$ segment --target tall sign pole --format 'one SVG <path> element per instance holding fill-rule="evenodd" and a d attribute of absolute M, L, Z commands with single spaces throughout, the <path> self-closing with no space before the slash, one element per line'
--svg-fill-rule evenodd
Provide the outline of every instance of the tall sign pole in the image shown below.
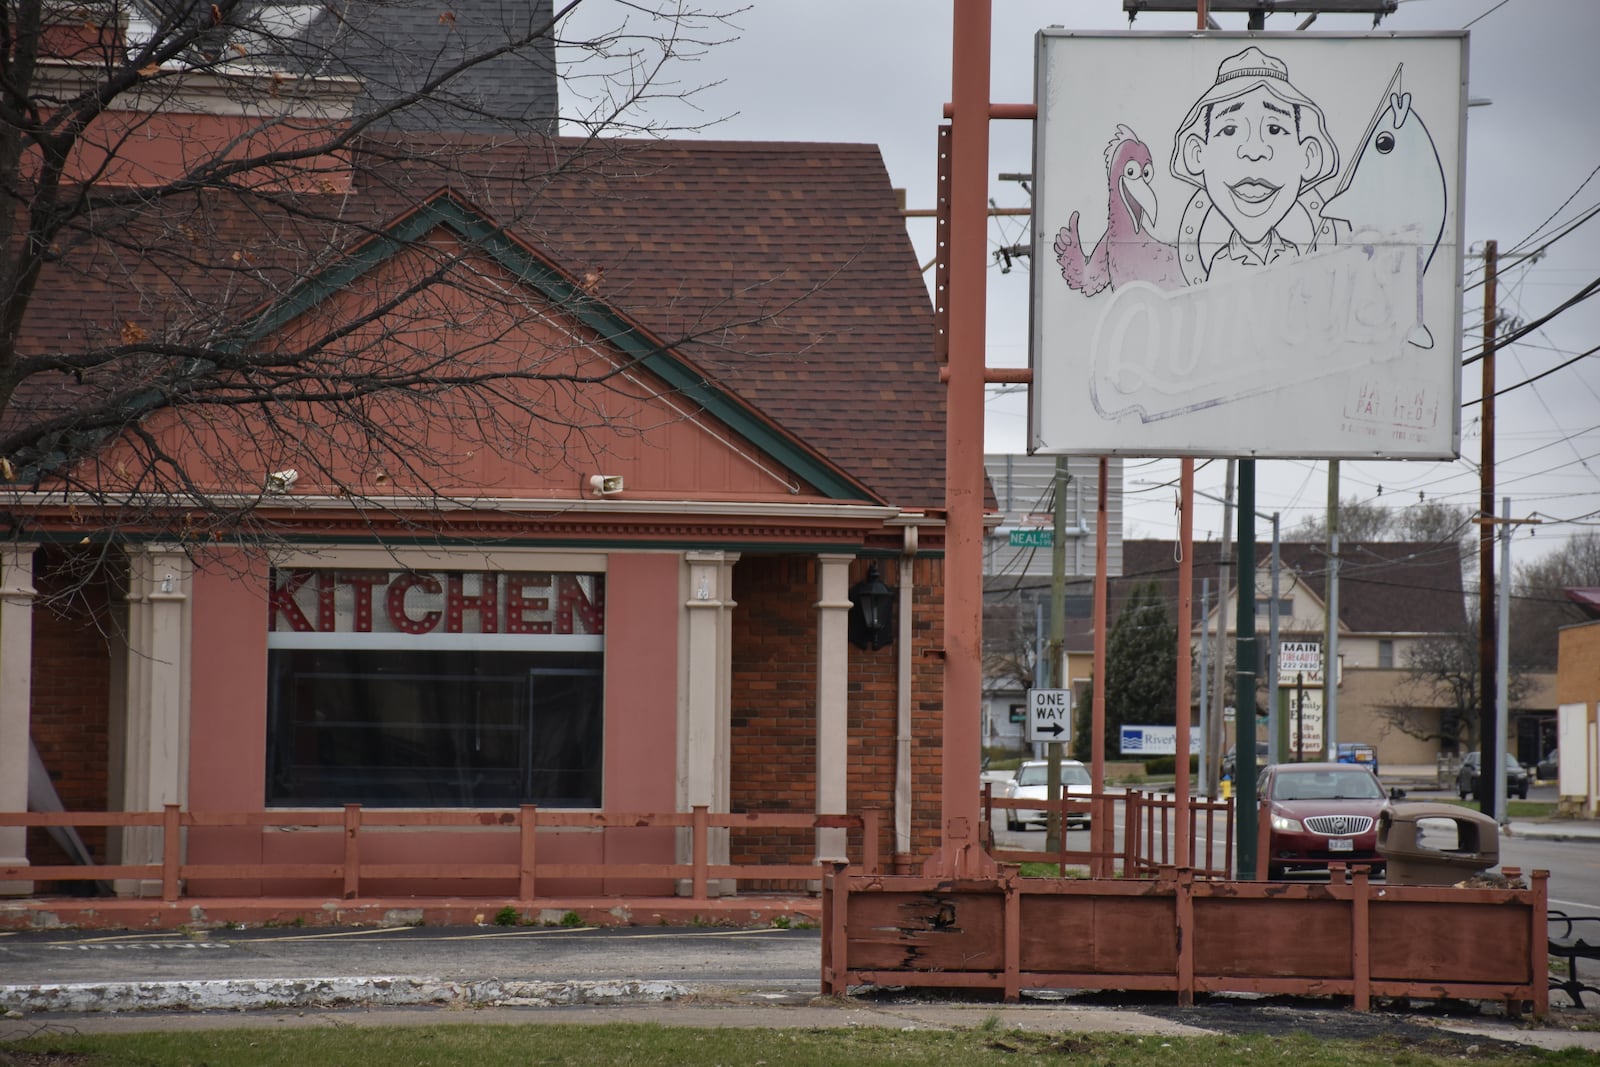
<path fill-rule="evenodd" d="M 1091 727 L 1091 780 L 1096 790 L 1103 789 L 1105 765 L 1105 686 L 1108 601 L 1108 458 L 1098 457 L 1096 521 L 1096 565 L 1093 595 L 1093 624 L 1095 636 L 1093 654 Z M 1091 862 L 1091 877 L 1109 877 L 1112 872 L 1109 856 L 1113 842 L 1112 819 L 1097 818 L 1092 821 L 1097 843 Z"/>
<path fill-rule="evenodd" d="M 1328 463 L 1328 506 L 1327 516 L 1328 558 L 1326 574 L 1323 691 L 1324 736 L 1329 759 L 1337 757 L 1337 696 L 1340 612 L 1339 601 L 1340 533 L 1339 526 L 1340 460 L 1334 459 Z"/>
<path fill-rule="evenodd" d="M 943 877 L 991 875 L 996 867 L 980 840 L 981 818 L 978 789 L 981 750 L 978 710 L 982 705 L 982 551 L 984 495 L 983 436 L 986 351 L 986 295 L 991 27 L 989 0 L 954 0 L 953 26 L 949 230 L 946 250 L 950 290 L 945 294 L 948 328 L 946 466 L 946 543 L 940 849 L 927 863 L 928 872 Z"/>
<path fill-rule="evenodd" d="M 1496 645 L 1494 548 L 1495 426 L 1494 420 L 1496 287 L 1497 283 L 1497 241 L 1485 242 L 1485 278 L 1483 320 L 1481 448 L 1479 631 L 1479 729 L 1481 754 L 1479 791 L 1481 811 L 1498 819 L 1501 813 L 1489 775 L 1503 779 L 1503 772 L 1495 773 L 1502 763 L 1500 753 L 1504 738 L 1496 735 L 1497 719 L 1492 695 L 1496 690 Z"/>

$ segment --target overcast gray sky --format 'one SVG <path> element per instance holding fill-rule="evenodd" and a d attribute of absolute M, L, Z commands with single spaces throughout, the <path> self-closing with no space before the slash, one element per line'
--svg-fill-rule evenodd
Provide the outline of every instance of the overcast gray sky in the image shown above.
<path fill-rule="evenodd" d="M 723 139 L 877 143 L 895 185 L 906 189 L 910 207 L 931 207 L 935 174 L 935 131 L 950 93 L 952 3 L 921 0 L 758 0 L 733 19 L 738 35 L 677 72 L 684 85 L 711 85 L 696 97 L 699 114 L 658 102 L 652 116 L 672 126 L 721 119 L 696 136 Z M 1464 350 L 1473 354 L 1482 338 L 1482 242 L 1495 239 L 1504 264 L 1513 251 L 1530 250 L 1600 204 L 1600 60 L 1600 3 L 1595 0 L 1404 0 L 1379 31 L 1470 30 L 1469 96 L 1492 102 L 1469 111 L 1465 200 L 1466 281 Z M 1536 512 L 1547 524 L 1514 540 L 1514 557 L 1527 560 L 1575 534 L 1600 527 L 1600 357 L 1600 352 L 1497 399 L 1496 502 L 1508 495 L 1519 518 Z M 993 101 L 1032 103 L 1034 32 L 1048 24 L 1083 30 L 1128 30 L 1120 0 L 993 0 Z M 1397 506 L 1423 498 L 1476 508 L 1480 494 L 1478 405 L 1461 413 L 1461 459 L 1454 462 L 1343 462 L 1340 495 Z M 1533 320 L 1600 276 L 1600 217 L 1557 240 L 1542 257 L 1501 273 L 1498 302 L 1505 313 Z M 1595 296 L 1499 354 L 1497 381 L 1503 390 L 1600 345 L 1600 296 Z M 991 366 L 1027 365 L 1028 265 L 1025 259 L 1009 273 L 990 267 L 988 361 Z M 1258 462 L 1257 511 L 1281 513 L 1285 529 L 1326 505 L 1326 463 L 1278 460 Z M 1126 465 L 1126 537 L 1174 537 L 1173 492 L 1160 486 L 1176 478 L 1177 461 L 1129 459 Z M 1031 170 L 1031 123 L 994 122 L 991 135 L 992 197 L 1003 206 L 1027 206 L 1027 192 L 997 175 Z M 1017 391 L 989 399 L 985 441 L 990 452 L 1026 450 L 1026 397 Z M 1193 13 L 1139 16 L 1135 31 L 1194 29 Z M 992 246 L 1028 242 L 1026 218 L 993 220 Z M 1308 32 L 1370 31 L 1371 17 L 1323 15 Z M 1196 500 L 1195 536 L 1216 537 L 1221 530 L 1221 507 Z M 1221 494 L 1225 464 L 1218 460 L 1201 465 L 1196 488 Z M 907 222 L 922 263 L 932 258 L 931 222 Z M 1481 366 L 1463 369 L 1462 400 L 1475 401 L 1481 393 Z M 1268 31 L 1294 31 L 1303 16 L 1279 15 L 1267 19 Z M 616 20 L 602 4 L 582 15 L 584 27 Z M 1223 30 L 1244 30 L 1244 15 L 1219 15 Z"/>

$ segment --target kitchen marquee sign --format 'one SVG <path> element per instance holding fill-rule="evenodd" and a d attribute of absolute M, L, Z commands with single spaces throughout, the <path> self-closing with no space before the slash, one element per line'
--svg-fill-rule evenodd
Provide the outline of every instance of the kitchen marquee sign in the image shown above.
<path fill-rule="evenodd" d="M 269 600 L 269 630 L 276 633 L 515 634 L 598 635 L 604 634 L 604 575 L 544 572 L 434 572 L 332 569 L 289 569 L 274 571 Z"/>

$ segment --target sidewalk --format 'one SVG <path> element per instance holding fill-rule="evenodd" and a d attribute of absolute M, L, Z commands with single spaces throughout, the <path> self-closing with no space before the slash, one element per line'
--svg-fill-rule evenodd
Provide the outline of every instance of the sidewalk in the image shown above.
<path fill-rule="evenodd" d="M 1600 822 L 1584 819 L 1561 819 L 1551 818 L 1536 820 L 1514 820 L 1507 824 L 1503 832 L 1509 837 L 1532 840 L 1585 842 L 1600 843 Z"/>
<path fill-rule="evenodd" d="M 644 1022 L 699 1027 L 884 1027 L 897 1029 L 1018 1028 L 1040 1031 L 1184 1035 L 1306 1032 L 1327 1039 L 1401 1034 L 1419 1041 L 1492 1041 L 1554 1049 L 1574 1047 L 1600 1052 L 1600 1030 L 1592 1029 L 1597 1013 L 1556 1006 L 1544 1023 L 1506 1018 L 1499 1004 L 1458 1004 L 1358 1013 L 1325 998 L 1213 997 L 1185 1009 L 1162 993 L 1035 991 L 1013 1006 L 951 992 L 862 990 L 842 998 L 820 998 L 820 936 L 816 930 L 494 927 L 305 929 L 101 934 L 77 931 L 0 933 L 0 1042 L 50 1029 L 91 1032 L 252 1027 L 388 1026 L 467 1022 L 512 1024 Z"/>

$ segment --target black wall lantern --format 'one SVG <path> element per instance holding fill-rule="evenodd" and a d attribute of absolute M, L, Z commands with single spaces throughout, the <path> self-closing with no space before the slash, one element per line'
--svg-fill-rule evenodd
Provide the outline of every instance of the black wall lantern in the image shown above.
<path fill-rule="evenodd" d="M 849 641 L 860 649 L 875 650 L 886 646 L 894 640 L 893 610 L 896 592 L 882 581 L 877 565 L 873 563 L 869 567 L 866 578 L 849 589 L 850 608 L 848 630 Z"/>

